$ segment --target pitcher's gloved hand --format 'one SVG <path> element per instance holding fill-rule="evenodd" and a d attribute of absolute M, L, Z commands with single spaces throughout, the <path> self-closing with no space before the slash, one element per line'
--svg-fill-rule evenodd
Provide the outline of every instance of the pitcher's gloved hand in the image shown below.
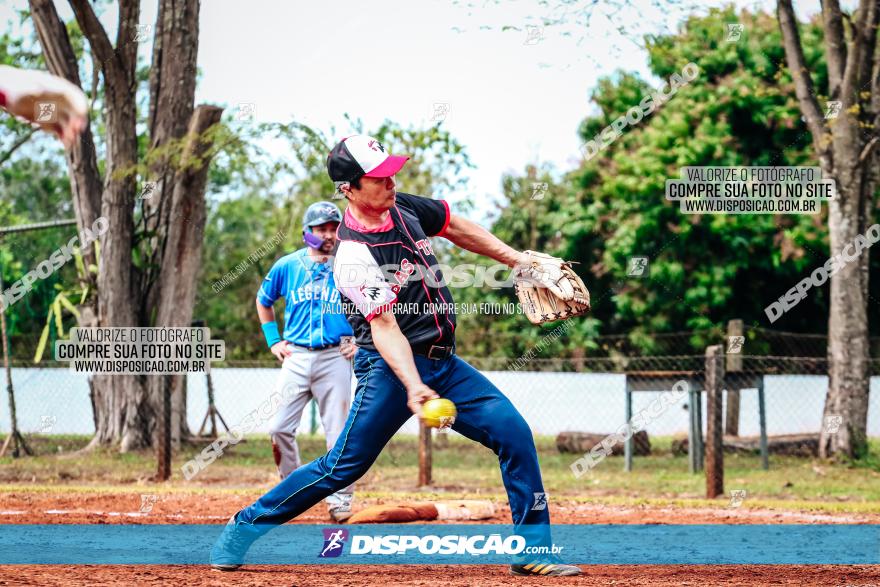
<path fill-rule="evenodd" d="M 567 318 L 587 313 L 590 309 L 590 294 L 584 283 L 574 271 L 570 262 L 543 253 L 532 251 L 524 251 L 514 269 L 514 283 L 515 291 L 521 303 L 525 314 L 532 323 L 539 324 Z"/>

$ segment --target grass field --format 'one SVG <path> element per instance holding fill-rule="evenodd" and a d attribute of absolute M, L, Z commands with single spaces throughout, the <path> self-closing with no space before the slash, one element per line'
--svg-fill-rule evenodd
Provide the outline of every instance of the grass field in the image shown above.
<path fill-rule="evenodd" d="M 105 448 L 84 454 L 77 451 L 88 443 L 88 436 L 28 436 L 28 440 L 37 454 L 33 457 L 0 459 L 0 484 L 19 488 L 62 485 L 96 487 L 113 486 L 123 490 L 147 484 L 178 491 L 251 491 L 259 487 L 269 487 L 277 481 L 268 436 L 254 436 L 233 447 L 191 481 L 185 481 L 180 471 L 182 464 L 200 451 L 205 445 L 185 445 L 175 457 L 171 482 L 157 486 L 150 479 L 155 470 L 155 455 L 149 451 L 122 454 Z M 770 471 L 761 470 L 758 455 L 725 454 L 725 490 L 744 489 L 748 492 L 746 506 L 809 509 L 880 513 L 880 468 L 876 457 L 856 466 L 793 457 L 771 456 Z M 577 455 L 559 454 L 552 437 L 538 437 L 537 442 L 546 489 L 557 497 L 611 503 L 696 503 L 704 500 L 705 476 L 689 474 L 686 456 L 673 456 L 670 451 L 671 438 L 652 438 L 653 456 L 635 458 L 633 472 L 624 473 L 622 457 L 610 457 L 581 478 L 575 478 L 569 467 Z M 495 456 L 490 451 L 456 435 L 449 435 L 447 442 L 435 442 L 433 457 L 433 485 L 429 488 L 417 488 L 417 449 L 415 437 L 403 436 L 395 437 L 357 487 L 362 495 L 441 494 L 451 497 L 503 497 L 504 493 Z M 325 452 L 323 437 L 305 435 L 298 438 L 305 463 Z M 872 455 L 880 454 L 880 441 L 873 440 Z"/>

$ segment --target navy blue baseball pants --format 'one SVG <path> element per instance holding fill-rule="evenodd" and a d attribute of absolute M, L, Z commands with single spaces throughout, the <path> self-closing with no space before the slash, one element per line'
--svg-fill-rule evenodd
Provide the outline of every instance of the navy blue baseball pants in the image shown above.
<path fill-rule="evenodd" d="M 344 427 L 336 443 L 327 454 L 295 470 L 256 502 L 238 513 L 237 522 L 259 526 L 264 532 L 297 516 L 330 495 L 350 485 L 365 474 L 391 438 L 412 414 L 408 408 L 405 388 L 379 353 L 362 348 L 355 355 L 354 368 L 358 383 L 354 400 Z M 508 497 L 516 532 L 524 536 L 530 545 L 549 542 L 549 517 L 535 445 L 529 426 L 507 397 L 477 370 L 456 356 L 438 361 L 415 354 L 415 363 L 423 382 L 456 405 L 458 414 L 452 429 L 492 449 L 498 457 L 503 481 Z"/>

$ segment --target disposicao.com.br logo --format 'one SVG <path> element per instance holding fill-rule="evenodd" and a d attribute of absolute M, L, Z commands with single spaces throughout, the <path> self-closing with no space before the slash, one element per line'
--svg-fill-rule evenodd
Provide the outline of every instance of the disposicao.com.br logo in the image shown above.
<path fill-rule="evenodd" d="M 527 547 L 525 537 L 517 535 L 503 537 L 499 534 L 469 536 L 459 535 L 428 535 L 424 536 L 408 535 L 351 535 L 349 553 L 353 555 L 402 555 L 406 554 L 441 555 L 512 555 L 537 553 L 539 549 L 546 553 L 562 551 L 562 547 L 553 546 L 549 547 Z M 320 557 L 335 557 L 341 555 L 345 543 L 349 538 L 348 534 L 341 534 L 342 530 L 324 530 L 324 544 Z"/>
<path fill-rule="evenodd" d="M 460 555 L 467 554 L 473 555 L 502 554 L 512 555 L 521 553 L 526 547 L 525 537 L 515 535 L 504 538 L 498 534 L 492 534 L 487 537 L 482 535 L 469 536 L 449 535 L 445 536 L 429 535 L 425 536 L 403 535 L 370 536 L 360 535 L 352 536 L 350 554 L 376 554 L 380 555 L 405 554 L 411 550 L 416 550 L 420 554 Z"/>

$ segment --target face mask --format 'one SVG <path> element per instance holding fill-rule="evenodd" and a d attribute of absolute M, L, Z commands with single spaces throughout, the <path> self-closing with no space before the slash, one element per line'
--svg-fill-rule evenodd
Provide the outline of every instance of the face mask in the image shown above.
<path fill-rule="evenodd" d="M 318 249 L 322 246 L 324 242 L 321 238 L 314 234 L 309 231 L 303 232 L 303 240 L 310 248 Z"/>

